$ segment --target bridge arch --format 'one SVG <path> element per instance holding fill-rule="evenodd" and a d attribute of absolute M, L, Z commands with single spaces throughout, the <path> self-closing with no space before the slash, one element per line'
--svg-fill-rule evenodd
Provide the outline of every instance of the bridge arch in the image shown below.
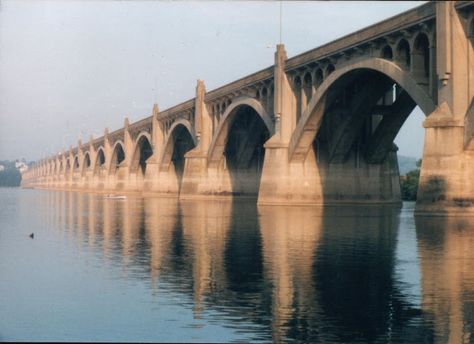
<path fill-rule="evenodd" d="M 324 79 L 323 72 L 321 68 L 318 68 L 315 73 L 315 87 L 318 88 L 320 87 Z"/>
<path fill-rule="evenodd" d="M 120 165 L 124 162 L 126 157 L 125 154 L 124 144 L 123 141 L 119 140 L 117 141 L 116 141 L 113 147 L 110 161 L 109 170 L 110 174 L 115 174 L 116 171 Z"/>
<path fill-rule="evenodd" d="M 197 145 L 197 140 L 191 123 L 188 120 L 180 119 L 175 121 L 170 128 L 164 144 L 164 148 L 160 158 L 160 170 L 168 170 L 171 164 L 173 164 L 178 184 L 178 193 L 181 188 L 181 184 L 183 176 L 185 163 L 185 154 Z"/>
<path fill-rule="evenodd" d="M 313 93 L 313 78 L 310 72 L 309 71 L 305 73 L 303 77 L 303 91 L 305 95 L 305 101 L 303 105 L 305 107 L 311 98 Z"/>
<path fill-rule="evenodd" d="M 413 49 L 412 60 L 412 70 L 416 77 L 426 78 L 425 83 L 427 83 L 430 73 L 430 41 L 428 36 L 425 32 L 421 32 L 417 34 L 414 40 Z"/>
<path fill-rule="evenodd" d="M 67 159 L 66 157 L 65 172 L 66 174 L 70 172 L 71 170 L 71 164 L 69 156 Z"/>
<path fill-rule="evenodd" d="M 223 115 L 219 125 L 217 128 L 208 152 L 208 160 L 210 164 L 217 164 L 222 160 L 230 129 L 237 114 L 238 109 L 243 106 L 247 106 L 257 113 L 265 125 L 271 136 L 273 135 L 274 131 L 273 121 L 261 103 L 254 98 L 247 97 L 234 100 Z"/>
<path fill-rule="evenodd" d="M 152 142 L 151 136 L 148 132 L 142 131 L 137 137 L 134 144 L 133 154 L 130 167 L 130 170 L 134 172 L 139 170 L 144 176 L 146 169 L 147 161 L 154 153 L 151 142 Z"/>
<path fill-rule="evenodd" d="M 326 108 L 329 102 L 328 97 L 328 92 L 332 87 L 355 71 L 374 71 L 388 78 L 400 86 L 421 109 L 425 115 L 429 114 L 435 109 L 435 105 L 432 99 L 408 72 L 395 63 L 382 58 L 370 58 L 338 69 L 328 77 L 326 79 L 308 105 L 296 127 L 291 138 L 289 149 L 289 161 L 299 161 L 304 160 L 319 130 Z"/>
<path fill-rule="evenodd" d="M 388 44 L 387 44 L 382 48 L 381 52 L 381 56 L 380 57 L 385 59 L 392 60 L 393 58 L 393 52 L 392 47 Z"/>
<path fill-rule="evenodd" d="M 82 173 L 83 175 L 86 171 L 87 170 L 91 168 L 91 161 L 90 154 L 88 151 L 84 154 L 83 158 L 82 167 Z"/>
<path fill-rule="evenodd" d="M 256 196 L 259 189 L 264 157 L 265 153 L 264 144 L 274 133 L 274 129 L 272 120 L 261 103 L 255 99 L 246 97 L 235 100 L 224 114 L 213 138 L 208 154 L 209 167 L 219 168 L 228 171 L 232 190 L 230 192 L 234 195 L 243 195 Z"/>
<path fill-rule="evenodd" d="M 326 77 L 327 77 L 335 71 L 335 66 L 332 64 L 328 64 L 326 68 Z"/>
<path fill-rule="evenodd" d="M 73 165 L 73 170 L 74 172 L 79 170 L 80 168 L 79 158 L 78 155 L 76 155 L 74 156 Z"/>
<path fill-rule="evenodd" d="M 102 146 L 100 146 L 97 151 L 96 160 L 95 158 L 94 166 L 94 170 L 93 174 L 95 175 L 98 172 L 104 167 L 105 167 L 106 159 L 104 149 Z"/>
<path fill-rule="evenodd" d="M 411 61 L 411 52 L 410 45 L 406 39 L 402 38 L 398 41 L 396 51 L 396 57 L 395 59 L 403 68 L 410 69 Z"/>

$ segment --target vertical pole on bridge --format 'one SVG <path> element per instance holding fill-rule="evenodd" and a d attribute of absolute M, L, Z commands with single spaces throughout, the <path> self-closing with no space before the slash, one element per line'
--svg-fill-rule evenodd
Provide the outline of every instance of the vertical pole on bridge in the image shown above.
<path fill-rule="evenodd" d="M 287 55 L 283 44 L 278 44 L 275 54 L 274 77 L 274 107 L 275 129 L 275 133 L 274 138 L 270 140 L 271 142 L 278 141 L 281 143 L 288 143 L 291 137 L 292 132 L 295 126 L 296 119 L 296 115 L 293 110 L 294 96 L 293 94 L 285 72 L 285 68 Z"/>

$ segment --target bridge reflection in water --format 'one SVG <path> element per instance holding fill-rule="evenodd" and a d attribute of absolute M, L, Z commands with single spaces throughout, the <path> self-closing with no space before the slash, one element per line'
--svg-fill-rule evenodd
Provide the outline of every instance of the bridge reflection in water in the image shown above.
<path fill-rule="evenodd" d="M 295 340 L 326 342 L 469 342 L 474 324 L 474 219 L 458 218 L 413 218 L 411 206 L 406 204 L 402 210 L 391 207 L 320 208 L 308 207 L 259 206 L 241 201 L 201 201 L 132 197 L 122 200 L 108 199 L 98 195 L 69 192 L 48 192 L 43 194 L 49 209 L 48 222 L 87 254 L 99 255 L 101 264 L 120 268 L 120 278 L 147 284 L 151 293 L 178 293 L 185 304 L 192 308 L 194 317 L 219 322 L 223 319 L 231 320 L 231 326 L 255 339 L 282 341 Z"/>

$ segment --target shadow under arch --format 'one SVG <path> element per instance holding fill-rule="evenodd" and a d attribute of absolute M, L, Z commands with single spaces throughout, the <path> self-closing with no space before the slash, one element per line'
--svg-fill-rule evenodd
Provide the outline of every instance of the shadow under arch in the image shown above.
<path fill-rule="evenodd" d="M 257 100 L 249 98 L 241 98 L 231 104 L 225 112 L 213 138 L 208 154 L 209 165 L 215 168 L 221 168 L 228 171 L 232 187 L 232 195 L 237 196 L 251 196 L 256 197 L 258 193 L 263 166 L 265 152 L 264 143 L 270 138 L 274 131 L 272 120 L 261 104 Z"/>
<path fill-rule="evenodd" d="M 83 159 L 82 168 L 81 174 L 84 175 L 84 174 L 91 166 L 91 162 L 90 153 L 88 152 L 87 151 L 84 155 Z"/>
<path fill-rule="evenodd" d="M 102 146 L 98 148 L 95 161 L 94 164 L 94 175 L 97 174 L 105 167 L 106 159 L 104 151 L 104 149 Z"/>
<path fill-rule="evenodd" d="M 71 172 L 71 167 L 70 158 L 66 158 L 65 171 L 64 169 L 65 174 L 67 174 Z"/>
<path fill-rule="evenodd" d="M 271 136 L 274 132 L 273 122 L 270 116 L 259 101 L 253 98 L 245 97 L 238 98 L 231 103 L 223 115 L 218 127 L 217 127 L 210 146 L 208 154 L 208 160 L 210 164 L 218 164 L 223 156 L 229 131 L 236 114 L 236 110 L 241 106 L 245 105 L 251 108 L 260 116 Z"/>
<path fill-rule="evenodd" d="M 169 130 L 160 159 L 160 169 L 167 171 L 173 166 L 178 185 L 178 194 L 180 194 L 185 165 L 185 154 L 197 145 L 197 140 L 190 122 L 181 118 L 180 120 L 175 121 Z"/>
<path fill-rule="evenodd" d="M 130 167 L 130 171 L 134 172 L 139 171 L 144 175 L 145 175 L 147 163 L 145 162 L 154 154 L 153 149 L 151 143 L 151 135 L 146 132 L 141 132 L 137 137 L 135 144 L 134 152 L 132 158 Z"/>
<path fill-rule="evenodd" d="M 125 160 L 125 156 L 124 143 L 120 140 L 118 140 L 114 145 L 112 151 L 112 155 L 110 161 L 109 170 L 109 174 L 110 174 L 114 175 L 120 166 Z"/>
<path fill-rule="evenodd" d="M 394 62 L 381 58 L 373 58 L 342 67 L 332 72 L 319 88 L 309 104 L 291 137 L 289 148 L 289 163 L 304 163 L 305 169 L 311 176 L 315 194 L 324 203 L 369 203 L 378 202 L 401 204 L 401 200 L 397 152 L 397 147 L 394 143 L 395 138 L 408 117 L 417 105 L 427 116 L 436 108 L 425 88 L 419 85 L 412 74 L 404 70 Z"/>
<path fill-rule="evenodd" d="M 76 155 L 74 156 L 73 165 L 73 170 L 74 172 L 79 171 L 80 168 L 79 157 L 80 156 Z"/>
<path fill-rule="evenodd" d="M 350 74 L 357 71 L 373 71 L 385 76 L 400 86 L 421 109 L 425 115 L 430 114 L 435 108 L 435 104 L 433 100 L 426 92 L 423 88 L 419 86 L 409 73 L 401 68 L 394 62 L 381 58 L 371 58 L 337 69 L 325 79 L 308 105 L 294 131 L 291 138 L 289 148 L 289 161 L 300 160 L 305 158 L 320 128 L 322 120 L 327 108 L 337 95 L 337 90 L 331 95 L 329 91 L 333 88 L 340 88 L 345 86 L 353 80 Z"/>

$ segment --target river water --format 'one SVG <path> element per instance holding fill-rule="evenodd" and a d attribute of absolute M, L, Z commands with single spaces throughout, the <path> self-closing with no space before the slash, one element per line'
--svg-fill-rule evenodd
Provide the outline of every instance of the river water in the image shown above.
<path fill-rule="evenodd" d="M 465 343 L 474 342 L 474 231 L 474 218 L 413 218 L 413 203 L 405 203 L 402 209 L 371 207 L 259 207 L 252 201 L 177 201 L 173 199 L 145 198 L 128 196 L 124 199 L 109 199 L 97 194 L 36 190 L 0 189 L 0 340 L 108 341 L 277 342 L 367 343 Z"/>

